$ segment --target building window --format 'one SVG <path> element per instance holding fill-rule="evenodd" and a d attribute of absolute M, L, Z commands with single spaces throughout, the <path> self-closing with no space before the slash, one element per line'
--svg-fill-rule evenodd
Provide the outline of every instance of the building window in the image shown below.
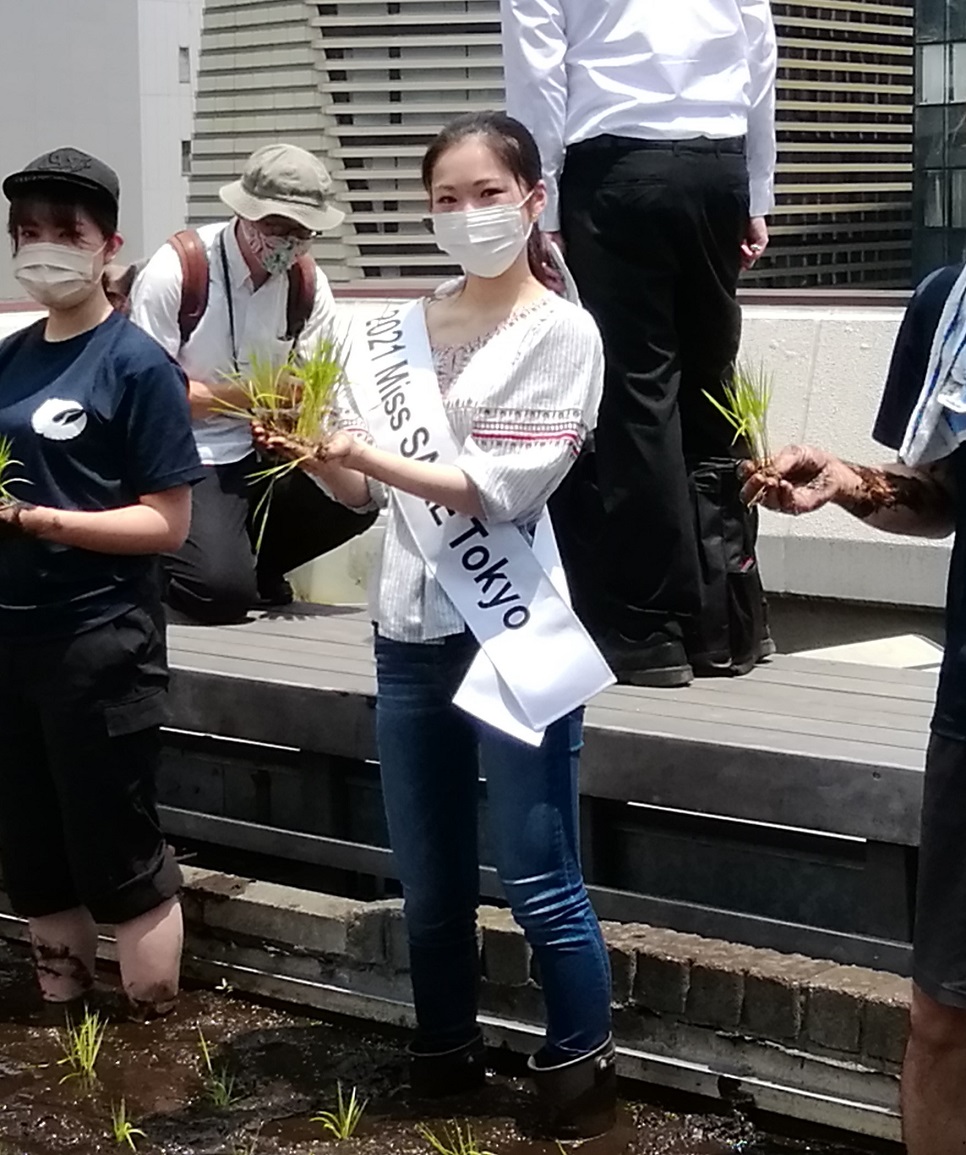
<path fill-rule="evenodd" d="M 192 149 L 190 140 L 182 140 L 181 145 L 181 173 L 186 176 L 191 174 L 191 167 Z"/>
<path fill-rule="evenodd" d="M 945 5 L 946 14 L 948 21 L 948 30 L 946 34 L 949 40 L 956 40 L 966 37 L 966 0 L 946 0 Z M 937 4 L 938 0 L 929 0 L 933 4 Z"/>
<path fill-rule="evenodd" d="M 947 222 L 945 196 L 945 173 L 941 171 L 932 171 L 924 174 L 923 181 L 924 201 L 923 222 L 926 228 L 944 228 Z"/>
<path fill-rule="evenodd" d="M 946 40 L 946 7 L 948 0 L 918 0 L 917 7 L 918 35 L 920 41 L 929 41 L 940 42 Z"/>
<path fill-rule="evenodd" d="M 950 226 L 955 229 L 966 229 L 966 171 L 959 169 L 949 172 L 950 186 Z"/>
<path fill-rule="evenodd" d="M 180 46 L 178 52 L 178 74 L 180 83 L 191 84 L 191 69 L 190 48 L 186 46 Z"/>
<path fill-rule="evenodd" d="M 944 146 L 946 139 L 946 111 L 943 106 L 931 105 L 917 108 L 915 116 L 915 163 L 919 169 L 934 169 L 944 166 Z"/>
<path fill-rule="evenodd" d="M 927 44 L 920 47 L 919 60 L 919 104 L 944 104 L 947 99 L 947 46 L 943 44 Z"/>

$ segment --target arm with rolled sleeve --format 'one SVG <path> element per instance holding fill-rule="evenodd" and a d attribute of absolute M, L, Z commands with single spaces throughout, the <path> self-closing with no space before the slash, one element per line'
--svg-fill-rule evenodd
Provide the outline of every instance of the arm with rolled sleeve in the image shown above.
<path fill-rule="evenodd" d="M 473 426 L 461 452 L 452 464 L 414 460 L 354 438 L 345 439 L 337 467 L 366 476 L 371 497 L 378 493 L 374 481 L 468 516 L 524 525 L 534 522 L 572 464 L 589 430 L 594 427 L 603 381 L 603 355 L 600 337 L 592 318 L 577 306 L 569 306 L 529 333 L 504 377 L 487 396 L 485 408 L 474 406 Z M 306 462 L 306 468 L 323 474 L 333 463 Z"/>
<path fill-rule="evenodd" d="M 594 428 L 603 384 L 604 362 L 600 335 L 590 315 L 573 307 L 540 328 L 536 341 L 524 347 L 509 373 L 507 381 L 486 410 L 481 411 L 455 465 L 466 474 L 476 488 L 486 520 L 524 525 L 535 521 L 571 467 L 589 431 Z"/>
<path fill-rule="evenodd" d="M 156 340 L 173 359 L 179 360 L 182 350 L 179 318 L 181 307 L 184 276 L 180 258 L 171 243 L 165 243 L 151 258 L 136 279 L 131 293 L 130 318 L 137 326 Z M 245 393 L 238 385 L 228 379 L 205 381 L 188 378 L 188 392 L 191 412 L 193 419 L 204 419 L 224 406 L 244 407 L 247 400 Z"/>
<path fill-rule="evenodd" d="M 548 201 L 542 217 L 542 227 L 549 232 L 559 232 L 559 180 L 564 160 L 568 94 L 566 67 L 567 44 L 564 14 L 558 0 L 501 0 L 501 7 L 507 112 L 529 128 L 539 146 L 548 193 Z"/>
<path fill-rule="evenodd" d="M 770 0 L 741 0 L 741 14 L 748 41 L 748 63 L 750 78 L 747 142 L 747 159 L 749 175 L 750 201 L 749 216 L 766 217 L 774 206 L 774 176 L 777 152 L 775 128 L 777 45 Z"/>
<path fill-rule="evenodd" d="M 303 462 L 301 467 L 308 477 L 330 498 L 361 514 L 386 507 L 388 503 L 388 490 L 376 480 L 351 470 L 349 476 L 343 467 L 313 458 Z M 342 433 L 350 436 L 361 445 L 372 446 L 372 436 L 365 421 L 358 413 L 349 388 L 344 384 L 337 387 L 333 398 L 329 429 L 332 434 Z"/>

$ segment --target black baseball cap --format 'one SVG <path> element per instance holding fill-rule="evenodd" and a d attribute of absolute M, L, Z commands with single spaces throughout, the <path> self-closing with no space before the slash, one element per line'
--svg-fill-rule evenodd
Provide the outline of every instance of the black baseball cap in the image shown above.
<path fill-rule="evenodd" d="M 70 187 L 110 202 L 116 212 L 118 207 L 120 191 L 119 180 L 115 171 L 102 161 L 78 149 L 67 147 L 53 150 L 33 160 L 22 170 L 6 177 L 2 184 L 2 190 L 7 199 L 38 193 L 55 186 L 66 189 Z"/>

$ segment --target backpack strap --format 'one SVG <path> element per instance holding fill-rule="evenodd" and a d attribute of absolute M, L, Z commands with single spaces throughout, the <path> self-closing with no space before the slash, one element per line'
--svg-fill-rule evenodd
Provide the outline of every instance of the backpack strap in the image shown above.
<path fill-rule="evenodd" d="M 178 318 L 181 346 L 184 347 L 197 327 L 207 308 L 209 295 L 210 273 L 208 255 L 205 246 L 196 230 L 187 229 L 175 233 L 168 242 L 178 255 L 182 271 L 182 290 Z"/>
<path fill-rule="evenodd" d="M 102 283 L 109 301 L 114 309 L 126 316 L 130 316 L 130 298 L 134 283 L 146 262 L 142 261 L 125 266 L 113 263 L 105 267 L 102 278 Z"/>
<path fill-rule="evenodd" d="M 287 324 L 286 341 L 297 342 L 311 315 L 315 300 L 317 269 L 315 261 L 311 255 L 303 254 L 293 263 L 288 272 Z"/>

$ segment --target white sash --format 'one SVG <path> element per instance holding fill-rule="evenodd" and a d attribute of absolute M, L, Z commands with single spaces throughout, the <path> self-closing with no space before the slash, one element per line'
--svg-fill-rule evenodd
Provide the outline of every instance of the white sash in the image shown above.
<path fill-rule="evenodd" d="M 394 489 L 390 498 L 410 531 L 431 575 L 438 581 L 479 642 L 481 648 L 453 702 L 477 718 L 531 745 L 540 745 L 546 727 L 593 697 L 615 680 L 602 655 L 572 611 L 549 516 L 545 510 L 538 523 L 532 549 L 514 524 L 490 524 L 448 510 Z M 443 406 L 426 329 L 422 301 L 392 306 L 357 323 L 349 369 L 354 395 L 377 446 L 415 460 L 454 464 L 460 452 Z M 505 372 L 506 359 L 493 340 L 473 357 L 483 372 Z"/>

